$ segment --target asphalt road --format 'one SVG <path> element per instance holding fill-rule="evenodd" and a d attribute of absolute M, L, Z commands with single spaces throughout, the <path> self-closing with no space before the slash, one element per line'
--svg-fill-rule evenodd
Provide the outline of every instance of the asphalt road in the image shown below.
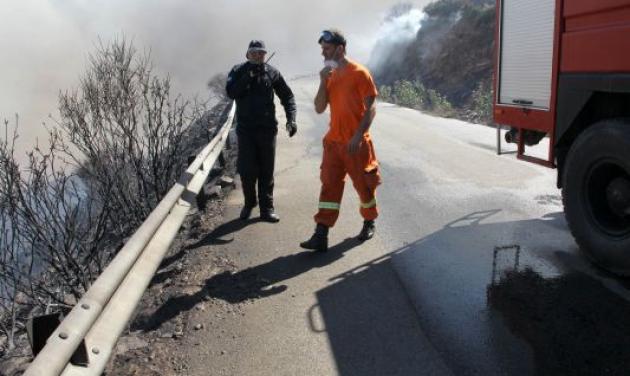
<path fill-rule="evenodd" d="M 220 354 L 210 351 L 190 355 L 190 374 L 206 375 L 210 366 L 224 374 L 313 375 L 625 375 L 630 357 L 630 312 L 628 284 L 591 266 L 581 255 L 568 230 L 562 212 L 561 193 L 555 186 L 555 171 L 517 160 L 513 154 L 496 155 L 496 131 L 488 127 L 439 118 L 380 102 L 372 132 L 384 182 L 377 193 L 380 210 L 376 237 L 363 245 L 352 239 L 362 227 L 356 194 L 348 181 L 338 225 L 331 229 L 330 251 L 323 255 L 301 250 L 297 244 L 311 235 L 318 198 L 321 139 L 326 130 L 328 116 L 315 114 L 311 105 L 317 83 L 307 78 L 290 83 L 298 99 L 299 135 L 289 140 L 281 127 L 278 139 L 275 200 L 282 221 L 277 225 L 253 221 L 243 224 L 236 219 L 243 199 L 238 189 L 229 197 L 226 224 L 216 247 L 236 260 L 242 276 L 254 276 L 267 284 L 242 309 L 244 314 L 224 324 L 229 339 L 207 336 L 207 347 L 223 349 Z M 544 154 L 544 146 L 532 151 Z"/>

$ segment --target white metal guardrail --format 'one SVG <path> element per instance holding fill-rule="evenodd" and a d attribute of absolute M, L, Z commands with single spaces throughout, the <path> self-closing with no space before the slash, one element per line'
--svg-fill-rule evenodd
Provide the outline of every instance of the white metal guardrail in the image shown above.
<path fill-rule="evenodd" d="M 110 357 L 117 340 L 129 321 L 139 301 L 162 261 L 202 186 L 225 145 L 234 118 L 235 106 L 233 104 L 228 118 L 212 141 L 203 149 L 181 177 L 138 229 L 49 338 L 44 347 L 25 372 L 23 376 L 68 376 L 101 375 Z M 84 338 L 87 347 L 89 362 L 87 367 L 75 366 L 68 362 Z"/>

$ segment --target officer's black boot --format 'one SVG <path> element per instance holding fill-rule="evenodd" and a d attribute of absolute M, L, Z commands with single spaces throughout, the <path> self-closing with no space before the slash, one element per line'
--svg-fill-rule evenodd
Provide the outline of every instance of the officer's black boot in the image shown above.
<path fill-rule="evenodd" d="M 280 217 L 276 214 L 274 208 L 268 208 L 262 209 L 261 207 L 261 219 L 264 221 L 272 223 L 276 223 L 280 221 Z"/>
<path fill-rule="evenodd" d="M 365 241 L 371 239 L 373 236 L 375 232 L 375 224 L 374 220 L 365 220 L 362 228 L 358 236 L 357 235 L 357 239 L 361 241 Z"/>
<path fill-rule="evenodd" d="M 328 227 L 322 224 L 318 223 L 315 229 L 314 233 L 310 239 L 304 242 L 300 243 L 301 248 L 310 249 L 320 252 L 326 252 L 328 249 Z"/>
<path fill-rule="evenodd" d="M 253 208 L 252 206 L 244 206 L 241 211 L 239 217 L 242 220 L 246 220 L 250 218 Z"/>

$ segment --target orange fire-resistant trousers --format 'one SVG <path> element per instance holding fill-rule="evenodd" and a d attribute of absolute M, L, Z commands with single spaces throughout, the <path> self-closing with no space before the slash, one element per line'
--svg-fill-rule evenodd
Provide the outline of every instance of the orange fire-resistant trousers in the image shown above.
<path fill-rule="evenodd" d="M 361 202 L 360 207 L 360 214 L 366 220 L 373 220 L 377 218 L 378 212 L 375 194 L 376 188 L 381 182 L 380 173 L 372 142 L 369 138 L 364 139 L 356 153 L 350 154 L 348 150 L 348 144 L 323 140 L 323 155 L 320 176 L 322 184 L 318 211 L 314 218 L 316 223 L 322 224 L 328 227 L 332 227 L 338 218 L 341 201 L 344 189 L 346 175 L 349 175 L 358 194 Z"/>

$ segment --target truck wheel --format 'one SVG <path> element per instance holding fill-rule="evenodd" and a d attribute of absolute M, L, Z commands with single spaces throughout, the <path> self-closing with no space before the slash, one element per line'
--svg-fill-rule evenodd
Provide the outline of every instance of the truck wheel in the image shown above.
<path fill-rule="evenodd" d="M 567 222 L 582 251 L 593 261 L 600 266 L 616 274 L 630 276 L 630 120 L 606 120 L 593 125 L 581 134 L 571 147 L 566 160 L 563 177 L 563 200 Z"/>

